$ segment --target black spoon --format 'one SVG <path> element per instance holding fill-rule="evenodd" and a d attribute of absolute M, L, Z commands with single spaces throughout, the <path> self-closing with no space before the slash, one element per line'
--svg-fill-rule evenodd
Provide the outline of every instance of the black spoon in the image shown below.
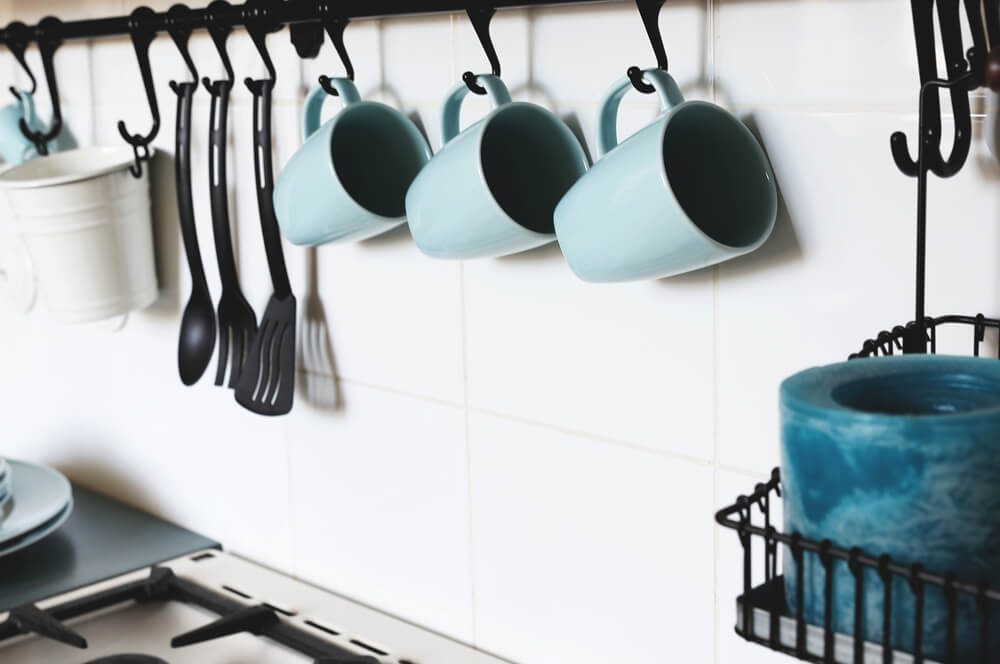
<path fill-rule="evenodd" d="M 178 349 L 178 366 L 182 382 L 186 385 L 192 385 L 200 379 L 210 363 L 216 342 L 216 318 L 212 299 L 207 282 L 196 232 L 192 198 L 190 152 L 192 99 L 197 83 L 178 83 L 171 81 L 171 87 L 178 97 L 176 148 L 176 171 L 177 189 L 182 235 L 192 282 L 192 290 L 181 321 Z"/>
<path fill-rule="evenodd" d="M 190 160 L 192 99 L 198 85 L 198 74 L 187 48 L 192 30 L 177 19 L 189 18 L 191 11 L 188 7 L 178 4 L 170 8 L 168 15 L 170 22 L 169 32 L 191 73 L 193 81 L 181 83 L 171 81 L 170 85 L 177 97 L 176 155 L 175 164 L 177 195 L 182 236 L 192 282 L 192 290 L 181 321 L 178 348 L 178 365 L 182 383 L 191 385 L 198 381 L 210 363 L 216 340 L 216 319 L 211 296 L 208 287 L 197 237 L 192 197 Z"/>

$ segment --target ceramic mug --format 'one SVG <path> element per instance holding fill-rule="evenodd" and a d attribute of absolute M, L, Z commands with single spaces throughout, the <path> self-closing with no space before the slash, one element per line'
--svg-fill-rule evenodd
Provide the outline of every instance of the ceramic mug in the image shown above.
<path fill-rule="evenodd" d="M 32 93 L 23 90 L 19 91 L 20 99 L 14 103 L 0 109 L 0 156 L 9 165 L 18 165 L 38 155 L 35 145 L 28 138 L 24 136 L 20 128 L 20 122 L 23 118 L 31 130 L 38 130 L 40 122 L 36 113 Z"/>
<path fill-rule="evenodd" d="M 452 89 L 446 99 L 442 114 L 442 134 L 445 145 L 415 179 L 406 197 L 407 218 L 415 241 L 422 252 L 432 257 L 457 259 L 501 256 L 533 248 L 554 240 L 553 213 L 559 200 L 588 167 L 588 159 L 577 139 L 567 126 L 549 111 L 537 105 L 512 101 L 508 90 L 500 79 L 491 75 L 479 75 L 477 80 L 487 91 L 493 110 L 482 119 L 460 133 L 459 116 L 462 102 L 470 90 L 464 82 Z"/>
<path fill-rule="evenodd" d="M 335 78 L 330 81 L 345 104 L 343 109 L 320 127 L 321 108 L 329 95 L 319 86 L 306 99 L 303 116 L 304 142 L 281 173 L 275 187 L 274 202 L 279 224 L 286 238 L 294 244 L 311 246 L 329 242 L 360 240 L 388 231 L 405 221 L 405 197 L 410 184 L 431 157 L 430 147 L 418 128 L 402 113 L 384 104 L 362 101 L 355 85 L 349 79 Z"/>
<path fill-rule="evenodd" d="M 584 281 L 605 282 L 658 278 L 702 268 L 752 251 L 764 243 L 774 227 L 777 209 L 777 194 L 771 166 L 756 139 L 740 120 L 716 105 L 700 101 L 685 101 L 672 77 L 662 70 L 644 71 L 644 77 L 656 90 L 665 109 L 658 119 L 618 145 L 616 122 L 620 102 L 632 85 L 628 77 L 615 84 L 605 97 L 600 111 L 598 144 L 600 160 L 563 198 L 555 212 L 555 230 L 562 250 L 572 270 Z"/>

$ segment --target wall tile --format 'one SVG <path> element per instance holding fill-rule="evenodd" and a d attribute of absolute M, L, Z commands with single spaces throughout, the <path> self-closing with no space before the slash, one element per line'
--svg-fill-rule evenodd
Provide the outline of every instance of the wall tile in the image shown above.
<path fill-rule="evenodd" d="M 278 567 L 291 567 L 286 451 L 280 422 L 249 414 L 234 402 L 231 391 L 214 387 L 206 377 L 196 387 L 184 388 L 176 374 L 177 314 L 157 313 L 154 309 L 132 316 L 122 333 L 111 333 L 108 325 L 57 327 L 38 314 L 21 320 L 3 332 L 3 365 L 24 379 L 3 386 L 3 400 L 12 411 L 20 413 L 5 429 L 4 455 L 54 464 L 75 480 L 225 542 L 228 549 Z M 268 537 L 260 537 L 260 524 L 267 524 Z M 57 375 L 73 379 L 52 380 Z"/>
<path fill-rule="evenodd" d="M 712 273 L 710 269 L 677 278 L 643 283 L 598 285 L 581 282 L 570 271 L 555 245 L 517 256 L 465 263 L 465 278 L 468 342 L 469 403 L 475 408 L 511 415 L 597 436 L 621 440 L 702 459 L 712 457 Z"/>
<path fill-rule="evenodd" d="M 385 87 L 409 105 L 417 105 L 427 103 L 440 103 L 451 86 L 459 81 L 460 72 L 456 73 L 453 63 L 453 46 L 452 17 L 448 15 L 433 15 L 426 17 L 416 17 L 404 19 L 386 19 L 382 22 L 381 35 Z"/>
<path fill-rule="evenodd" d="M 532 55 L 532 82 L 564 105 L 597 101 L 611 85 L 623 77 L 630 66 L 653 67 L 656 61 L 634 4 L 628 2 L 572 8 L 536 9 L 529 16 L 529 45 Z M 670 71 L 685 92 L 709 87 L 712 77 L 711 16 L 706 3 L 666 4 L 660 15 L 660 25 L 670 63 Z M 625 104 L 637 100 L 640 94 L 629 94 Z M 573 38 L 567 38 L 568 25 L 572 25 Z"/>
<path fill-rule="evenodd" d="M 809 366 L 841 361 L 880 331 L 913 318 L 915 182 L 898 173 L 889 154 L 888 135 L 901 128 L 912 135 L 913 117 L 891 114 L 846 114 L 762 112 L 754 117 L 770 155 L 785 204 L 774 235 L 759 252 L 720 266 L 718 299 L 719 393 L 718 427 L 721 463 L 765 473 L 778 462 L 778 385 L 783 378 Z M 991 257 L 997 246 L 996 229 L 973 215 L 954 214 L 969 200 L 983 201 L 990 210 L 1000 204 L 996 190 L 997 168 L 979 139 L 968 169 L 952 180 L 930 182 L 928 257 L 928 313 L 957 311 L 971 313 L 997 306 Z M 969 269 L 954 269 L 958 255 Z M 961 352 L 970 352 L 966 340 Z"/>
<path fill-rule="evenodd" d="M 706 664 L 714 661 L 711 478 L 710 468 L 474 413 L 470 420 L 477 644 L 522 663 L 575 662 L 582 664 L 612 662 L 659 663 L 667 660 Z M 675 535 L 684 531 L 684 544 Z"/>
<path fill-rule="evenodd" d="M 286 421 L 291 448 L 291 496 L 297 575 L 463 640 L 472 640 L 472 630 L 465 432 L 465 420 L 462 410 L 347 384 L 344 411 L 329 413 L 298 404 L 295 417 Z"/>
<path fill-rule="evenodd" d="M 809 2 L 749 2 L 721 0 L 719 4 L 718 69 L 720 100 L 740 107 L 785 105 L 853 109 L 863 108 L 905 110 L 915 107 L 920 90 L 911 18 L 907 9 L 890 0 L 820 0 Z M 761 38 L 765 35 L 781 36 L 773 39 Z"/>

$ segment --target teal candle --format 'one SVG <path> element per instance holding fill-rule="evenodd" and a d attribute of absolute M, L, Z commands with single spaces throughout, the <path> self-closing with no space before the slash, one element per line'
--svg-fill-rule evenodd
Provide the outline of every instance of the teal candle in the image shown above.
<path fill-rule="evenodd" d="M 962 579 L 1000 587 L 1000 361 L 982 358 L 914 355 L 863 359 L 806 370 L 787 379 L 781 386 L 782 476 L 785 529 L 815 540 L 829 539 L 842 548 L 858 547 L 873 555 L 887 554 L 902 564 L 922 563 L 930 572 L 954 572 Z M 898 577 L 893 585 L 891 641 L 894 648 L 912 652 L 915 634 L 915 602 L 907 581 Z M 924 655 L 939 658 L 945 654 L 946 606 L 941 589 L 926 587 L 924 614 Z M 959 595 L 956 638 L 958 662 L 978 662 L 981 624 L 973 598 Z M 837 632 L 854 634 L 854 580 L 844 562 L 834 563 L 833 622 Z M 803 563 L 803 607 L 806 621 L 822 626 L 824 617 L 824 571 L 817 557 L 807 553 Z M 875 571 L 865 572 L 863 598 L 865 639 L 883 644 L 884 586 Z M 796 608 L 796 568 L 787 549 L 784 556 L 786 598 L 793 615 Z M 992 657 L 1000 656 L 1000 605 L 992 603 Z"/>

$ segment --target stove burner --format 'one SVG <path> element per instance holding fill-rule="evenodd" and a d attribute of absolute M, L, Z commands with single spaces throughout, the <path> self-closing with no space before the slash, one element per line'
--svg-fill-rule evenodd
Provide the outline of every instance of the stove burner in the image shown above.
<path fill-rule="evenodd" d="M 153 566 L 148 577 L 95 593 L 43 611 L 31 604 L 10 610 L 7 620 L 0 622 L 0 640 L 27 634 L 36 634 L 80 649 L 88 647 L 86 640 L 66 626 L 63 621 L 130 600 L 141 603 L 151 602 L 182 601 L 206 608 L 220 616 L 217 620 L 171 639 L 171 646 L 177 648 L 240 633 L 245 633 L 268 638 L 312 658 L 316 664 L 378 664 L 378 660 L 371 656 L 355 654 L 295 626 L 282 622 L 272 608 L 266 605 L 245 606 L 210 589 L 176 576 L 170 568 Z M 139 654 L 121 654 L 88 661 L 84 664 L 169 664 L 156 657 Z"/>

